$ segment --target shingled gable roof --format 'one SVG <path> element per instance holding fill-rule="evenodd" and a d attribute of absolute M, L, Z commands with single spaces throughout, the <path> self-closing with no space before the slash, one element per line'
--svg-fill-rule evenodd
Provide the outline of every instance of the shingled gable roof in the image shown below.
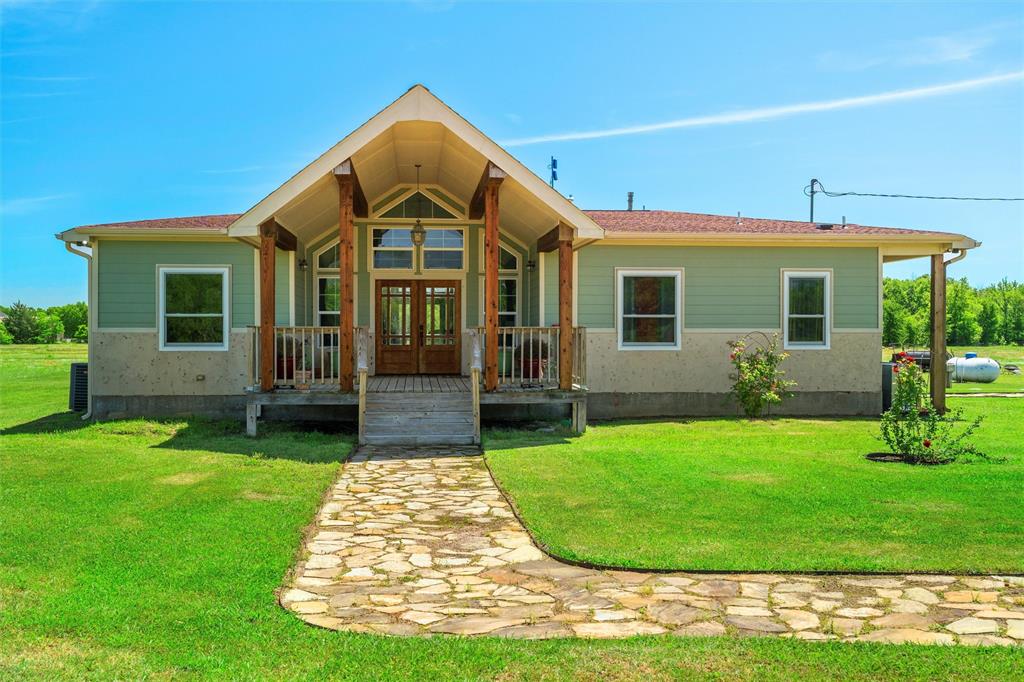
<path fill-rule="evenodd" d="M 810 236 L 839 241 L 849 237 L 907 240 L 951 242 L 958 248 L 972 248 L 978 244 L 961 234 L 945 232 L 859 225 L 860 224 L 835 225 L 829 230 L 820 229 L 817 224 L 805 222 L 717 215 L 655 210 L 583 210 L 585 214 L 606 231 L 606 237 L 651 236 L 669 238 L 687 236 L 727 236 L 735 238 L 745 236 L 765 238 L 795 236 Z M 241 214 L 212 215 L 170 218 L 80 226 L 72 230 L 80 234 L 111 232 L 166 232 L 227 233 L 227 229 Z"/>

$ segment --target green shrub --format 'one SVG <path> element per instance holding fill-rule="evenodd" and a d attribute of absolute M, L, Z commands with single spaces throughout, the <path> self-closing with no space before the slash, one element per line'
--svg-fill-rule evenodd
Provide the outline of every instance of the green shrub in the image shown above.
<path fill-rule="evenodd" d="M 778 367 L 790 354 L 778 351 L 779 343 L 778 333 L 770 337 L 762 333 L 757 333 L 764 338 L 761 344 L 752 348 L 748 346 L 751 333 L 738 340 L 728 342 L 731 349 L 729 357 L 735 371 L 728 376 L 734 383 L 729 393 L 747 417 L 758 417 L 769 411 L 772 405 L 781 403 L 784 398 L 793 395 L 788 389 L 796 385 L 796 382 L 782 379 L 785 373 Z"/>
<path fill-rule="evenodd" d="M 981 423 L 982 417 L 976 418 L 957 433 L 953 431 L 957 423 L 963 421 L 962 409 L 951 410 L 945 415 L 940 415 L 931 402 L 923 372 L 920 366 L 904 353 L 893 354 L 893 387 L 891 408 L 882 415 L 879 438 L 885 442 L 892 453 L 903 456 L 909 463 L 924 464 L 941 464 L 955 461 L 960 458 L 971 456 L 985 458 L 968 440 Z"/>

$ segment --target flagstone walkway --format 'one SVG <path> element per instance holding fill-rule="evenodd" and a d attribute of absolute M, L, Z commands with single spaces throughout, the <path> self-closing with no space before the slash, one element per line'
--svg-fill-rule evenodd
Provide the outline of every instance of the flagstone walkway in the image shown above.
<path fill-rule="evenodd" d="M 478 449 L 442 448 L 415 451 L 400 448 L 362 448 L 345 465 L 306 542 L 304 554 L 281 598 L 282 605 L 310 624 L 332 629 L 398 635 L 459 634 L 525 638 L 578 637 L 619 637 L 654 634 L 768 636 L 821 640 L 991 645 L 1024 645 L 1024 577 L 890 576 L 865 576 L 660 574 L 586 569 L 555 561 L 538 550 L 493 482 Z"/>

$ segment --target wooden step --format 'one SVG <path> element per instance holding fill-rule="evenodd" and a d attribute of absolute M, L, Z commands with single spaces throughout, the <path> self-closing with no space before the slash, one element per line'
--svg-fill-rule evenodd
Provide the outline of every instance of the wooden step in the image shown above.
<path fill-rule="evenodd" d="M 475 440 L 475 421 L 473 411 L 472 395 L 467 392 L 442 393 L 394 392 L 378 392 L 366 394 L 363 430 L 365 443 L 372 445 L 405 445 L 410 446 L 465 445 L 473 444 Z"/>

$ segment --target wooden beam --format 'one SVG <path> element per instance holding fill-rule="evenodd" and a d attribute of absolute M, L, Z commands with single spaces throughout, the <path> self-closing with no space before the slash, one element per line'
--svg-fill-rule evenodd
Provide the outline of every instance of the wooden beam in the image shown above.
<path fill-rule="evenodd" d="M 560 222 L 557 226 L 540 237 L 537 242 L 537 249 L 539 253 L 551 252 L 558 249 L 562 241 L 568 240 L 572 241 L 572 227 Z"/>
<path fill-rule="evenodd" d="M 339 389 L 344 392 L 352 392 L 354 385 L 354 324 L 353 271 L 354 254 L 353 245 L 354 223 L 354 206 L 356 180 L 354 173 L 338 173 L 336 168 L 335 173 L 339 189 L 339 299 Z"/>
<path fill-rule="evenodd" d="M 469 204 L 469 218 L 475 220 L 479 219 L 485 215 L 485 193 L 488 183 L 495 181 L 499 183 L 504 180 L 507 175 L 504 171 L 490 161 L 488 161 L 484 169 L 479 182 Z"/>
<path fill-rule="evenodd" d="M 275 316 L 275 267 L 277 222 L 272 218 L 260 225 L 260 311 L 259 330 L 260 352 L 260 387 L 262 391 L 272 391 L 274 386 Z"/>
<path fill-rule="evenodd" d="M 932 404 L 940 414 L 946 413 L 946 383 L 947 379 L 946 356 L 946 265 L 942 253 L 931 255 L 931 333 L 930 354 L 931 358 L 930 373 L 930 388 Z"/>
<path fill-rule="evenodd" d="M 558 247 L 559 269 L 559 293 L 558 297 L 559 311 L 559 389 L 564 390 L 572 390 L 573 365 L 572 303 L 573 297 L 573 269 L 572 228 L 567 225 L 560 223 L 557 229 L 559 233 Z"/>
<path fill-rule="evenodd" d="M 335 177 L 339 179 L 344 176 L 350 176 L 353 182 L 353 215 L 356 217 L 365 218 L 369 216 L 369 208 L 367 199 L 359 181 L 353 162 L 350 158 L 338 165 L 334 170 Z"/>
<path fill-rule="evenodd" d="M 260 225 L 261 235 L 266 231 L 266 233 L 273 236 L 276 248 L 286 251 L 295 251 L 297 248 L 297 240 L 296 236 L 279 223 L 274 216 L 269 218 Z"/>
<path fill-rule="evenodd" d="M 500 176 L 486 177 L 483 194 L 484 202 L 485 238 L 485 330 L 484 387 L 486 391 L 496 391 L 498 384 L 498 292 L 499 280 L 498 276 L 499 266 L 499 190 L 504 177 L 503 172 Z M 488 164 L 489 167 L 498 168 L 492 164 Z"/>

